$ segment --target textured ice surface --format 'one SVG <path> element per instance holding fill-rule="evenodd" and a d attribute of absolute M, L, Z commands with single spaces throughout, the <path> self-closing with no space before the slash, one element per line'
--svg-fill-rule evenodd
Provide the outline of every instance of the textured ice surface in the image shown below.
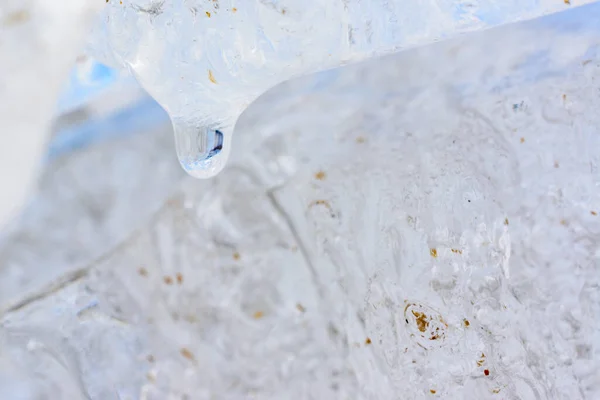
<path fill-rule="evenodd" d="M 571 7 L 571 2 L 560 0 L 477 0 L 473 1 L 451 0 L 407 1 L 403 0 L 175 0 L 109 0 L 102 23 L 95 36 L 95 53 L 108 61 L 130 69 L 142 85 L 170 114 L 174 128 L 177 152 L 183 168 L 196 177 L 212 176 L 222 169 L 230 151 L 231 135 L 236 121 L 245 108 L 266 90 L 294 76 L 334 67 L 373 56 L 428 43 L 470 31 L 479 30 L 501 24 L 530 18 Z M 573 2 L 573 6 L 591 2 L 582 0 Z"/>
<path fill-rule="evenodd" d="M 148 218 L 159 209 L 164 201 L 174 189 L 183 174 L 174 158 L 164 150 L 173 147 L 172 139 L 164 124 L 142 134 L 110 141 L 55 159 L 42 176 L 37 195 L 32 198 L 19 224 L 12 229 L 3 231 L 4 235 L 0 244 L 0 314 L 9 308 L 18 307 L 23 300 L 34 298 L 46 289 L 49 282 L 60 281 L 116 246 L 124 240 L 136 229 L 147 222 Z M 109 136 L 114 132 L 104 131 L 104 135 Z"/>
<path fill-rule="evenodd" d="M 149 223 L 95 262 L 51 280 L 34 296 L 23 296 L 15 279 L 1 328 L 0 363 L 0 381 L 15 393 L 53 390 L 54 398 L 73 399 L 79 389 L 93 399 L 596 399 L 600 397 L 600 251 L 599 95 L 600 90 L 599 5 L 591 5 L 543 20 L 465 36 L 382 59 L 288 82 L 263 95 L 240 118 L 231 166 L 213 180 L 186 179 Z M 32 359 L 49 368 L 31 370 Z"/>

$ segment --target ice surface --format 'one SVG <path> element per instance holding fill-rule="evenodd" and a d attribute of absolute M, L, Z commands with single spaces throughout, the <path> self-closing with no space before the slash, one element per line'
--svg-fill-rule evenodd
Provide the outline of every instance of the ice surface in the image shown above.
<path fill-rule="evenodd" d="M 134 0 L 124 1 L 110 0 L 105 8 L 104 19 L 95 36 L 95 53 L 110 63 L 129 68 L 143 86 L 169 113 L 173 123 L 179 160 L 186 171 L 197 177 L 210 177 L 222 169 L 230 151 L 231 136 L 238 117 L 249 104 L 268 89 L 294 76 L 325 69 L 374 56 L 429 43 L 465 32 L 484 29 L 501 24 L 530 18 L 571 7 L 570 1 L 554 0 L 467 1 L 457 0 L 427 0 L 423 1 L 385 0 L 362 1 L 358 0 Z M 573 6 L 583 4 L 590 1 L 576 1 Z"/>
<path fill-rule="evenodd" d="M 18 306 L 23 299 L 35 298 L 39 292 L 46 290 L 49 282 L 53 282 L 80 269 L 121 243 L 136 229 L 146 223 L 149 217 L 159 209 L 164 201 L 175 188 L 183 173 L 171 155 L 163 150 L 172 148 L 173 142 L 163 124 L 136 136 L 134 131 L 131 136 L 97 144 L 92 147 L 53 159 L 42 176 L 37 195 L 33 196 L 17 226 L 3 232 L 4 236 L 0 246 L 0 313 Z M 111 137 L 112 132 L 105 130 L 104 135 Z"/>
<path fill-rule="evenodd" d="M 19 294 L 17 281 L 2 318 L 1 341 L 15 344 L 0 347 L 0 379 L 19 393 L 53 387 L 70 399 L 81 387 L 91 399 L 497 399 L 596 399 L 600 397 L 600 251 L 600 144 L 598 111 L 600 86 L 600 5 L 592 5 L 541 20 L 464 36 L 370 62 L 293 80 L 264 94 L 240 117 L 231 165 L 213 180 L 186 179 L 151 221 L 97 261 L 53 279 L 34 296 Z M 35 374 L 26 366 L 32 356 L 49 367 Z"/>

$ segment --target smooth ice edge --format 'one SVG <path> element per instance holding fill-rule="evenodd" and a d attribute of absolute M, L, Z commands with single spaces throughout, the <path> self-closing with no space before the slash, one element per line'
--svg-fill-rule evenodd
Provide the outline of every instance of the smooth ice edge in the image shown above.
<path fill-rule="evenodd" d="M 217 155 L 202 159 L 193 159 L 189 160 L 183 159 L 179 159 L 181 167 L 191 176 L 198 179 L 208 179 L 217 175 L 226 166 L 230 150 L 227 149 Z"/>

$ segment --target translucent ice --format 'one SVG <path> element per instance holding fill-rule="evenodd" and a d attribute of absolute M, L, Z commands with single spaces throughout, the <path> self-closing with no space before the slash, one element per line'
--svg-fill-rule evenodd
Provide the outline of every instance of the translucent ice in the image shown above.
<path fill-rule="evenodd" d="M 480 29 L 571 7 L 570 2 L 557 0 L 497 1 L 428 0 L 424 1 L 384 0 L 363 1 L 355 0 L 138 0 L 124 1 L 110 0 L 95 38 L 95 53 L 106 61 L 130 68 L 143 86 L 170 114 L 174 127 L 177 152 L 181 165 L 194 177 L 212 176 L 222 169 L 230 151 L 233 129 L 238 117 L 246 107 L 267 89 L 294 76 L 449 37 L 457 33 Z"/>
<path fill-rule="evenodd" d="M 78 274 L 65 274 L 36 291 L 23 276 L 21 265 L 28 262 L 47 274 L 48 260 L 24 230 L 16 236 L 9 249 L 29 256 L 3 260 L 14 267 L 1 272 L 6 311 L 0 322 L 2 333 L 27 332 L 34 342 L 9 340 L 16 354 L 0 353 L 1 362 L 18 367 L 38 355 L 39 343 L 61 355 L 71 350 L 75 362 L 53 373 L 71 383 L 78 374 L 89 399 L 362 399 L 556 399 L 591 400 L 600 399 L 600 251 L 600 113 L 600 3 L 543 19 L 467 35 L 349 67 L 292 80 L 265 93 L 240 117 L 236 139 L 246 152 L 214 180 L 185 179 L 158 214 L 120 245 L 93 263 L 76 262 Z M 59 244 L 71 239 L 70 249 L 90 248 L 91 229 L 65 230 L 64 215 L 85 212 L 90 226 L 112 238 L 119 221 L 114 192 L 83 192 L 80 201 L 68 191 L 68 204 L 81 203 L 81 210 L 58 202 L 39 229 L 60 237 Z M 143 180 L 143 162 L 156 165 L 156 157 L 144 143 L 150 136 L 139 135 L 129 144 L 141 167 L 128 179 Z M 12 386 L 43 390 L 47 376 L 6 374 Z M 127 188 L 126 202 L 142 205 L 155 197 L 139 188 Z M 106 178 L 106 169 L 94 174 L 81 167 L 79 178 L 91 186 L 95 175 Z M 113 173 L 132 170 L 128 160 Z M 108 213 L 114 224 L 97 225 Z M 114 146 L 100 153 L 114 158 Z M 73 254 L 60 245 L 68 263 Z M 20 360 L 21 347 L 30 352 Z M 121 229 L 132 229 L 131 218 Z M 203 148 L 218 147 L 218 139 Z"/>

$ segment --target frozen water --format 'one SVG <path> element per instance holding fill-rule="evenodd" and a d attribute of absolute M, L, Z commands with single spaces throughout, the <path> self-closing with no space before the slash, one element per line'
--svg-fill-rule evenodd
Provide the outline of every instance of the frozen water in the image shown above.
<path fill-rule="evenodd" d="M 15 353 L 52 349 L 39 356 L 49 367 L 40 374 L 19 373 L 29 357 L 0 353 L 2 382 L 33 391 L 64 379 L 64 394 L 83 388 L 89 398 L 196 399 L 424 399 L 596 399 L 600 397 L 600 251 L 600 138 L 599 133 L 600 53 L 599 4 L 539 20 L 464 36 L 381 59 L 290 81 L 263 94 L 240 118 L 231 165 L 213 180 L 186 179 L 151 221 L 97 261 L 63 275 L 34 296 L 21 296 L 16 288 L 2 319 L 2 340 L 12 340 Z"/>
<path fill-rule="evenodd" d="M 172 150 L 173 142 L 164 124 L 147 131 L 143 135 L 114 139 L 57 159 L 47 167 L 38 190 L 39 194 L 32 198 L 17 226 L 3 231 L 4 236 L 0 246 L 0 314 L 6 309 L 18 306 L 20 299 L 34 297 L 50 283 L 72 273 L 121 243 L 137 228 L 145 224 L 150 216 L 158 210 L 169 195 L 177 186 L 183 174 L 177 163 L 165 149 Z M 104 130 L 104 135 L 110 136 L 116 133 Z"/>
<path fill-rule="evenodd" d="M 266 90 L 292 77 L 451 37 L 459 33 L 483 29 L 503 23 L 526 19 L 571 7 L 570 2 L 561 0 L 493 1 L 431 0 L 421 1 L 389 0 L 364 1 L 356 0 L 180 0 L 135 0 L 125 1 L 109 0 L 95 39 L 95 53 L 110 63 L 129 68 L 143 86 L 169 113 L 173 123 L 178 157 L 184 169 L 195 177 L 210 177 L 222 169 L 229 155 L 232 131 L 239 116 L 247 106 Z M 212 143 L 219 138 L 217 131 L 222 133 L 222 144 L 217 150 Z M 588 2 L 578 0 L 577 5 Z"/>

